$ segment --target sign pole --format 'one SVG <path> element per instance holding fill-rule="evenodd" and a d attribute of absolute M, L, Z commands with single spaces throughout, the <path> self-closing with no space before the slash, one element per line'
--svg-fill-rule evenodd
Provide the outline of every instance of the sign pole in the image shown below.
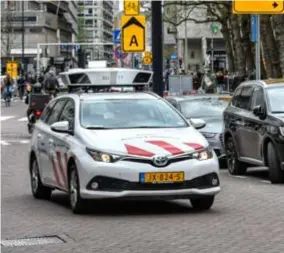
<path fill-rule="evenodd" d="M 260 15 L 256 15 L 255 17 L 256 25 L 256 39 L 255 48 L 256 50 L 255 55 L 255 59 L 256 73 L 255 78 L 256 80 L 260 80 L 261 78 L 261 53 L 260 30 Z"/>
<path fill-rule="evenodd" d="M 163 34 L 162 27 L 163 29 L 162 20 L 162 5 L 161 1 L 153 1 L 151 2 L 152 12 L 152 44 L 153 62 L 152 67 L 153 65 L 153 91 L 160 96 L 163 97 L 164 90 L 163 73 Z"/>

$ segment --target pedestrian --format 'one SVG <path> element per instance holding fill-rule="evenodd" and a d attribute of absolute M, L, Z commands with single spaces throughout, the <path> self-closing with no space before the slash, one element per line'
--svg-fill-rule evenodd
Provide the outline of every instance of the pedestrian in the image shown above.
<path fill-rule="evenodd" d="M 3 80 L 3 84 L 4 98 L 5 102 L 8 97 L 8 101 L 10 101 L 12 97 L 12 96 L 14 81 L 13 79 L 8 72 L 7 72 L 4 79 Z"/>
<path fill-rule="evenodd" d="M 19 97 L 22 101 L 25 92 L 25 88 L 26 80 L 24 76 L 24 75 L 21 74 L 19 77 L 18 82 L 17 80 L 18 89 Z"/>
<path fill-rule="evenodd" d="M 47 78 L 44 83 L 44 89 L 46 94 L 50 94 L 49 95 L 51 99 L 51 96 L 56 97 L 59 89 L 59 83 L 53 71 L 51 69 L 49 72 L 49 76 Z"/>
<path fill-rule="evenodd" d="M 206 67 L 204 70 L 204 76 L 201 83 L 201 89 L 206 93 L 216 93 L 217 91 L 217 83 L 216 76 L 211 72 L 210 68 Z"/>

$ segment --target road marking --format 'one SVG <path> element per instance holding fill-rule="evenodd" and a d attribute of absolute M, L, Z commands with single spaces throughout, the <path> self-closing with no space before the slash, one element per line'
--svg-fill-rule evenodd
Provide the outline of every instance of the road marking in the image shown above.
<path fill-rule="evenodd" d="M 16 117 L 14 116 L 2 116 L 0 117 L 1 121 L 3 121 Z"/>
<path fill-rule="evenodd" d="M 2 140 L 0 141 L 1 145 L 6 145 L 4 146 L 10 145 L 8 142 Z"/>
<path fill-rule="evenodd" d="M 21 140 L 20 142 L 21 144 L 25 144 L 30 143 L 30 140 Z"/>
<path fill-rule="evenodd" d="M 17 120 L 19 121 L 28 121 L 27 117 L 23 117 L 19 119 Z"/>
<path fill-rule="evenodd" d="M 242 176 L 232 176 L 236 178 L 246 179 L 248 177 Z"/>
<path fill-rule="evenodd" d="M 271 184 L 271 182 L 267 180 L 262 180 L 260 181 L 267 184 Z"/>

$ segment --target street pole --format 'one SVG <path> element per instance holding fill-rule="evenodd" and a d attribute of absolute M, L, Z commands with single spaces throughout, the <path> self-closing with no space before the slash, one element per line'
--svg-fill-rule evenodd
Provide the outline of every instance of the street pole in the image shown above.
<path fill-rule="evenodd" d="M 188 71 L 188 45 L 187 30 L 187 19 L 185 22 L 185 49 L 184 64 L 184 68 L 186 75 Z"/>
<path fill-rule="evenodd" d="M 25 26 L 25 22 L 24 17 L 25 19 L 24 12 L 24 0 L 22 0 L 22 7 L 21 5 L 22 11 L 22 69 L 21 71 L 23 76 L 25 68 L 24 65 L 24 58 L 25 52 L 24 54 L 25 40 L 25 32 L 24 30 Z"/>
<path fill-rule="evenodd" d="M 256 21 L 257 36 L 255 48 L 256 48 L 255 57 L 256 75 L 255 77 L 257 81 L 261 79 L 261 51 L 260 34 L 260 15 L 256 15 L 255 21 Z"/>
<path fill-rule="evenodd" d="M 153 70 L 153 91 L 162 97 L 163 95 L 164 90 L 163 75 L 163 34 L 162 27 L 163 29 L 162 20 L 162 2 L 160 1 L 153 1 L 151 2 L 152 12 L 152 44 L 153 64 L 152 62 Z"/>
<path fill-rule="evenodd" d="M 213 74 L 214 72 L 214 42 L 213 31 L 211 27 L 211 70 Z"/>

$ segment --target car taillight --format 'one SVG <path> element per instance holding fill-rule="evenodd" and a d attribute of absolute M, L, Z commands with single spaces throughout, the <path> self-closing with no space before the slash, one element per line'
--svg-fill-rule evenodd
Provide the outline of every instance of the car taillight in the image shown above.
<path fill-rule="evenodd" d="M 36 116 L 40 116 L 41 115 L 41 111 L 36 111 L 35 114 Z"/>

